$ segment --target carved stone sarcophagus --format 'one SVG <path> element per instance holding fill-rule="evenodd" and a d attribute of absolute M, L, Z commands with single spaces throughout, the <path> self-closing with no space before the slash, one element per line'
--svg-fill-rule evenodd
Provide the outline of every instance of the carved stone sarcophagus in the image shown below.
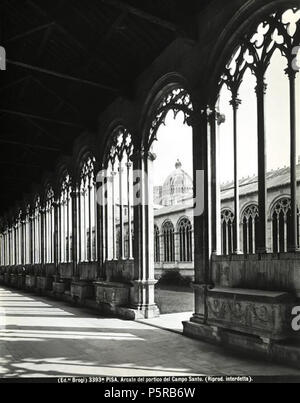
<path fill-rule="evenodd" d="M 129 302 L 130 291 L 130 287 L 128 284 L 103 282 L 95 282 L 96 292 L 96 300 L 98 304 L 106 304 L 113 308 L 123 306 L 128 306 Z"/>
<path fill-rule="evenodd" d="M 267 291 L 227 288 L 214 288 L 208 292 L 207 300 L 208 316 L 208 324 L 220 328 L 236 331 L 242 333 L 254 335 L 263 339 L 274 340 L 281 340 L 287 338 L 291 333 L 291 312 L 293 304 L 291 295 L 285 292 L 273 292 Z"/>

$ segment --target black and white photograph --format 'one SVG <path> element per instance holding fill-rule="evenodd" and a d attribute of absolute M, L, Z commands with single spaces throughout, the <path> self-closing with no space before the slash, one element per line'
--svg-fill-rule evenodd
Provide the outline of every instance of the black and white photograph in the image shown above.
<path fill-rule="evenodd" d="M 0 384 L 42 383 L 59 384 L 97 384 L 99 398 L 129 400 L 154 400 L 158 398 L 199 400 L 205 384 L 300 383 L 300 0 L 0 0 Z"/>

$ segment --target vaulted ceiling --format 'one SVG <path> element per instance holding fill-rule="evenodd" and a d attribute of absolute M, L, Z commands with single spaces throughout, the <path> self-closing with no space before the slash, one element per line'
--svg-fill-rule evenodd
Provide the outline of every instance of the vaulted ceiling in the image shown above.
<path fill-rule="evenodd" d="M 210 0 L 56 0 L 0 0 L 0 45 L 5 47 L 7 54 L 7 70 L 0 73 L 0 214 L 6 210 L 28 190 L 32 182 L 39 182 L 44 171 L 51 170 L 58 156 L 62 153 L 69 153 L 75 138 L 85 130 L 96 130 L 97 117 L 118 95 L 131 97 L 132 83 L 167 46 L 179 36 L 185 36 L 196 39 L 196 24 L 195 15 L 208 5 Z"/>

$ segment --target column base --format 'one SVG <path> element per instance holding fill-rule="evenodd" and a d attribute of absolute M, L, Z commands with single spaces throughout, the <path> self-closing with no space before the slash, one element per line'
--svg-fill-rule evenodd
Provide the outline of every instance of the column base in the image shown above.
<path fill-rule="evenodd" d="M 133 311 L 135 316 L 134 319 L 149 319 L 157 317 L 159 317 L 160 313 L 158 306 L 155 304 L 151 305 L 147 305 L 135 307 L 134 307 L 129 310 Z"/>
<path fill-rule="evenodd" d="M 267 254 L 268 252 L 267 248 L 257 248 L 256 253 L 257 254 Z"/>
<path fill-rule="evenodd" d="M 112 315 L 131 320 L 151 318 L 159 316 L 159 309 L 155 303 L 144 304 L 142 303 L 135 303 L 134 298 L 140 296 L 141 285 L 145 286 L 145 282 L 137 282 L 134 286 L 130 283 L 104 282 L 94 282 L 97 306 L 101 313 L 107 315 Z M 156 280 L 150 283 L 154 286 Z M 144 296 L 147 295 L 147 291 Z"/>
<path fill-rule="evenodd" d="M 300 248 L 298 247 L 290 247 L 289 249 L 288 247 L 288 252 L 291 253 L 296 253 L 300 252 Z"/>

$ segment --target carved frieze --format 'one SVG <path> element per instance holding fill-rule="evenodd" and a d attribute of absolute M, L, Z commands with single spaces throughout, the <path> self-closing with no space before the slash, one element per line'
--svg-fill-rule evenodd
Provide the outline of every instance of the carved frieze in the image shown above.
<path fill-rule="evenodd" d="M 276 340 L 285 338 L 289 335 L 290 325 L 291 300 L 288 293 L 266 292 L 252 290 L 224 289 L 220 288 L 208 291 L 207 305 L 208 309 L 208 324 L 245 333 Z"/>

